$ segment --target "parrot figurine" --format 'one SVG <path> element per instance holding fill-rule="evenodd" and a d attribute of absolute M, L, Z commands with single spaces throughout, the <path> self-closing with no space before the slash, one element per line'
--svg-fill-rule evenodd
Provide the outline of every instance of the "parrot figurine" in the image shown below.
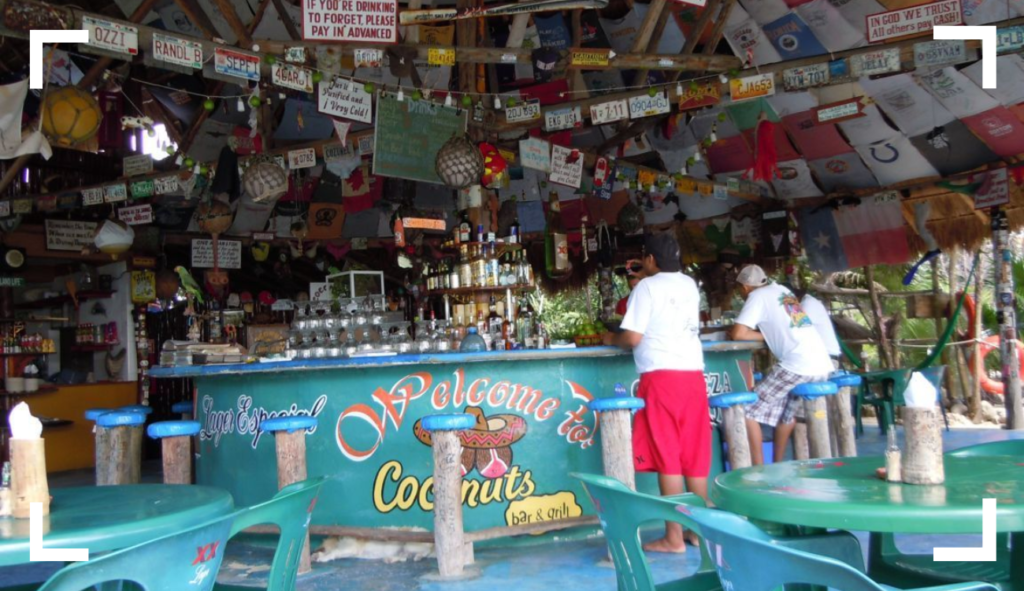
<path fill-rule="evenodd" d="M 193 298 L 199 301 L 199 303 L 204 303 L 202 289 L 191 275 L 187 269 L 179 265 L 175 267 L 175 272 L 178 274 L 181 286 L 185 290 L 189 297 L 189 308 L 191 311 Z"/>

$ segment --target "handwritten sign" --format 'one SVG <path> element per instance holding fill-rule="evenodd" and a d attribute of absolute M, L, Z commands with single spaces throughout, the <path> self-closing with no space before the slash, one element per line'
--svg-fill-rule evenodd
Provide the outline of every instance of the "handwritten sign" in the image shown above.
<path fill-rule="evenodd" d="M 1008 177 L 1006 167 L 980 173 L 971 177 L 970 182 L 976 182 L 979 180 L 984 180 L 984 175 L 988 175 L 989 182 L 983 182 L 981 188 L 975 192 L 974 199 L 975 209 L 983 209 L 1008 204 L 1010 201 Z"/>
<path fill-rule="evenodd" d="M 630 97 L 628 101 L 629 115 L 631 119 L 637 119 L 667 113 L 671 111 L 671 104 L 665 91 L 656 93 L 654 96 L 644 95 Z"/>
<path fill-rule="evenodd" d="M 316 166 L 316 153 L 315 148 L 308 148 L 288 151 L 287 156 L 289 169 L 297 169 L 310 168 Z"/>
<path fill-rule="evenodd" d="M 520 153 L 520 157 L 523 167 L 542 171 L 549 172 L 551 168 L 551 160 L 550 156 L 551 146 L 549 142 L 538 138 L 528 138 L 519 142 Z"/>
<path fill-rule="evenodd" d="M 242 242 L 238 241 L 232 241 L 218 240 L 218 262 L 220 268 L 231 269 L 241 269 Z M 195 268 L 214 268 L 213 241 L 209 239 L 192 239 L 191 266 Z"/>
<path fill-rule="evenodd" d="M 735 102 L 770 96 L 775 94 L 774 74 L 769 73 L 740 78 L 735 78 L 730 80 L 730 94 L 734 103 Z"/>
<path fill-rule="evenodd" d="M 551 182 L 577 188 L 579 188 L 581 184 L 584 160 L 582 156 L 578 152 L 574 161 L 572 158 L 572 150 L 558 145 L 552 146 L 550 183 Z"/>
<path fill-rule="evenodd" d="M 216 73 L 231 77 L 252 81 L 260 81 L 260 56 L 244 53 L 234 50 L 219 47 L 215 49 L 214 64 Z"/>
<path fill-rule="evenodd" d="M 178 179 L 176 176 L 168 176 L 154 179 L 154 190 L 156 195 L 162 195 L 172 193 L 178 190 L 179 186 Z"/>
<path fill-rule="evenodd" d="M 203 51 L 201 43 L 196 42 L 154 32 L 153 37 L 152 56 L 155 60 L 196 69 L 203 69 Z"/>
<path fill-rule="evenodd" d="M 938 25 L 949 26 L 962 25 L 963 21 L 960 0 L 941 0 L 931 3 L 918 5 L 891 11 L 872 14 L 867 16 L 867 40 L 870 44 L 904 36 L 915 35 L 928 32 Z"/>
<path fill-rule="evenodd" d="M 895 72 L 899 72 L 901 68 L 900 50 L 897 48 L 891 48 L 880 50 L 867 52 L 855 55 L 850 58 L 852 75 L 856 77 L 877 75 Z"/>
<path fill-rule="evenodd" d="M 104 202 L 109 203 L 113 203 L 127 200 L 127 189 L 125 184 L 119 183 L 120 184 L 110 185 L 103 187 L 104 195 Z"/>
<path fill-rule="evenodd" d="M 590 49 L 574 48 L 570 50 L 570 66 L 580 68 L 601 68 L 610 66 L 610 50 L 606 49 Z"/>
<path fill-rule="evenodd" d="M 123 176 L 127 177 L 131 177 L 149 173 L 153 171 L 153 160 L 149 154 L 140 154 L 123 158 Z"/>
<path fill-rule="evenodd" d="M 505 108 L 506 122 L 511 123 L 536 120 L 541 118 L 542 114 L 539 100 L 530 100 L 530 101 Z"/>
<path fill-rule="evenodd" d="M 140 205 L 120 208 L 118 211 L 118 218 L 122 221 L 130 225 L 142 225 L 152 223 L 153 219 L 153 213 L 151 204 L 142 204 Z"/>
<path fill-rule="evenodd" d="M 860 97 L 858 97 L 821 106 L 814 109 L 816 114 L 815 120 L 817 124 L 835 123 L 864 116 Z"/>
<path fill-rule="evenodd" d="M 102 188 L 90 188 L 82 190 L 82 202 L 84 206 L 90 206 L 102 204 L 104 201 L 104 192 Z"/>
<path fill-rule="evenodd" d="M 545 131 L 557 131 L 576 128 L 582 125 L 582 118 L 580 106 L 549 110 L 544 113 L 545 122 L 544 127 Z"/>
<path fill-rule="evenodd" d="M 828 84 L 830 77 L 830 71 L 829 64 L 821 63 L 800 67 L 787 69 L 782 72 L 784 87 L 788 90 L 797 90 L 819 86 Z"/>
<path fill-rule="evenodd" d="M 718 83 L 706 83 L 685 87 L 684 91 L 678 98 L 678 107 L 680 111 L 697 109 L 717 104 L 721 99 L 721 91 Z"/>
<path fill-rule="evenodd" d="M 322 113 L 365 123 L 372 123 L 372 106 L 371 95 L 365 91 L 363 85 L 350 81 L 338 79 L 332 82 L 323 81 L 318 84 L 318 110 Z"/>
<path fill-rule="evenodd" d="M 443 66 L 454 66 L 456 62 L 456 53 L 454 49 L 448 48 L 441 48 L 431 47 L 428 51 L 428 65 Z"/>
<path fill-rule="evenodd" d="M 45 219 L 46 246 L 48 250 L 72 251 L 79 252 L 84 248 L 94 245 L 94 236 L 97 226 L 96 222 L 49 219 Z"/>
<path fill-rule="evenodd" d="M 467 116 L 465 111 L 424 101 L 402 101 L 389 97 L 378 96 L 374 141 L 373 173 L 378 175 L 389 176 L 434 183 L 442 182 L 435 171 L 434 156 L 453 135 L 462 135 L 466 130 Z"/>
<path fill-rule="evenodd" d="M 370 68 L 381 68 L 383 52 L 378 49 L 355 49 L 353 53 L 354 57 L 354 63 L 357 68 L 363 67 Z"/>
<path fill-rule="evenodd" d="M 302 36 L 304 40 L 311 41 L 379 43 L 397 43 L 398 0 L 302 0 Z"/>
<path fill-rule="evenodd" d="M 592 123 L 598 125 L 623 120 L 629 117 L 629 109 L 627 101 L 624 99 L 597 104 L 592 106 L 590 112 Z"/>
<path fill-rule="evenodd" d="M 312 72 L 308 69 L 290 64 L 278 62 L 275 62 L 272 67 L 272 79 L 273 83 L 283 87 L 297 90 L 308 93 L 313 93 Z"/>
<path fill-rule="evenodd" d="M 138 28 L 88 16 L 82 16 L 82 27 L 89 31 L 89 45 L 95 48 L 117 53 L 132 55 L 138 55 Z"/>
<path fill-rule="evenodd" d="M 938 40 L 913 44 L 915 68 L 935 67 L 962 63 L 971 59 L 968 55 L 966 44 L 961 40 Z"/>

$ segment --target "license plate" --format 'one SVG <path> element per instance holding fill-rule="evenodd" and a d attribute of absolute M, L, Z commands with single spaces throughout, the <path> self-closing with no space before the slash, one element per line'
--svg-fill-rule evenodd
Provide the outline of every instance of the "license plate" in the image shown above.
<path fill-rule="evenodd" d="M 1024 48 L 1024 26 L 1012 26 L 998 29 L 998 39 L 997 52 L 1013 51 Z"/>
<path fill-rule="evenodd" d="M 103 50 L 131 55 L 138 55 L 138 32 L 137 28 L 87 16 L 83 16 L 82 24 L 85 29 L 89 31 L 89 45 Z"/>
<path fill-rule="evenodd" d="M 245 79 L 251 81 L 260 81 L 260 58 L 257 56 L 221 48 L 215 49 L 215 72 L 225 75 Z"/>
<path fill-rule="evenodd" d="M 153 33 L 153 56 L 156 60 L 197 69 L 203 69 L 203 49 L 200 43 L 182 39 L 158 33 Z"/>
<path fill-rule="evenodd" d="M 623 99 L 597 104 L 592 106 L 590 111 L 593 124 L 598 125 L 623 120 L 628 118 L 628 106 L 627 101 Z"/>
<path fill-rule="evenodd" d="M 861 54 L 855 55 L 851 57 L 851 67 L 854 76 L 868 76 L 901 71 L 900 54 L 899 49 L 895 48 L 882 50 L 868 52 Z"/>
<path fill-rule="evenodd" d="M 964 40 L 939 40 L 937 41 L 923 42 L 914 44 L 914 60 L 916 68 L 941 66 L 961 63 L 968 60 L 968 54 Z"/>
<path fill-rule="evenodd" d="M 505 108 L 506 118 L 506 122 L 511 123 L 535 120 L 541 118 L 541 107 L 539 101 L 533 101 L 524 103 Z"/>
<path fill-rule="evenodd" d="M 582 121 L 580 107 L 575 107 L 548 111 L 545 114 L 545 124 L 544 126 L 546 131 L 555 131 L 571 129 L 581 125 Z"/>
<path fill-rule="evenodd" d="M 783 83 L 787 90 L 796 90 L 820 86 L 828 83 L 830 78 L 829 64 L 821 63 L 802 67 L 787 69 L 783 71 Z"/>

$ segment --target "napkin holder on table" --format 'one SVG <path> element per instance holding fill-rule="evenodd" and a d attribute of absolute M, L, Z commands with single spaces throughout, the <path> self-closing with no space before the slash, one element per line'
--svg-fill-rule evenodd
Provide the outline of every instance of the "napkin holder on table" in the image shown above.
<path fill-rule="evenodd" d="M 936 407 L 937 394 L 934 386 L 919 373 L 914 372 L 905 394 L 906 406 L 903 410 L 903 420 L 906 444 L 906 449 L 902 459 L 902 479 L 904 483 L 924 485 L 942 484 L 944 480 L 943 445 L 939 411 Z"/>
<path fill-rule="evenodd" d="M 41 502 L 43 515 L 49 515 L 50 500 L 46 469 L 44 441 L 41 437 L 42 424 L 37 418 L 32 416 L 24 403 L 20 403 L 11 411 L 9 419 L 12 437 L 9 441 L 11 464 L 11 515 L 16 518 L 29 518 L 31 502 Z"/>

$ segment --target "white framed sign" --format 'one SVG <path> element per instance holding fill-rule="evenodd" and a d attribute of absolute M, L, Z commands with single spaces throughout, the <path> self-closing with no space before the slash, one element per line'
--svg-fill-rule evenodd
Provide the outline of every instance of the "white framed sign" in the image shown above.
<path fill-rule="evenodd" d="M 321 113 L 365 123 L 372 123 L 372 102 L 371 95 L 365 91 L 363 85 L 351 81 L 338 79 L 333 81 L 321 81 L 318 85 L 318 109 Z"/>
<path fill-rule="evenodd" d="M 97 226 L 97 222 L 51 219 L 45 219 L 46 246 L 48 250 L 72 251 L 79 252 L 86 247 L 91 247 L 94 243 L 94 236 Z"/>
<path fill-rule="evenodd" d="M 230 269 L 241 269 L 241 262 L 242 243 L 238 241 L 226 240 L 218 240 L 218 258 L 219 268 Z M 191 264 L 192 268 L 214 268 L 213 243 L 212 239 L 192 239 Z"/>
<path fill-rule="evenodd" d="M 130 225 L 142 225 L 152 223 L 153 220 L 152 215 L 153 213 L 151 204 L 142 204 L 134 206 L 120 208 L 117 213 L 120 220 Z"/>
<path fill-rule="evenodd" d="M 530 138 L 519 141 L 520 157 L 523 167 L 542 171 L 549 172 L 551 168 L 551 146 L 549 142 L 538 138 Z"/>
<path fill-rule="evenodd" d="M 153 171 L 153 160 L 151 156 L 147 154 L 140 154 L 123 158 L 123 176 L 127 177 L 131 177 L 149 173 Z"/>
<path fill-rule="evenodd" d="M 575 160 L 571 159 L 573 150 L 557 145 L 553 145 L 551 157 L 551 172 L 549 178 L 551 182 L 576 188 L 580 188 L 582 177 L 584 160 L 583 155 L 577 152 Z"/>

